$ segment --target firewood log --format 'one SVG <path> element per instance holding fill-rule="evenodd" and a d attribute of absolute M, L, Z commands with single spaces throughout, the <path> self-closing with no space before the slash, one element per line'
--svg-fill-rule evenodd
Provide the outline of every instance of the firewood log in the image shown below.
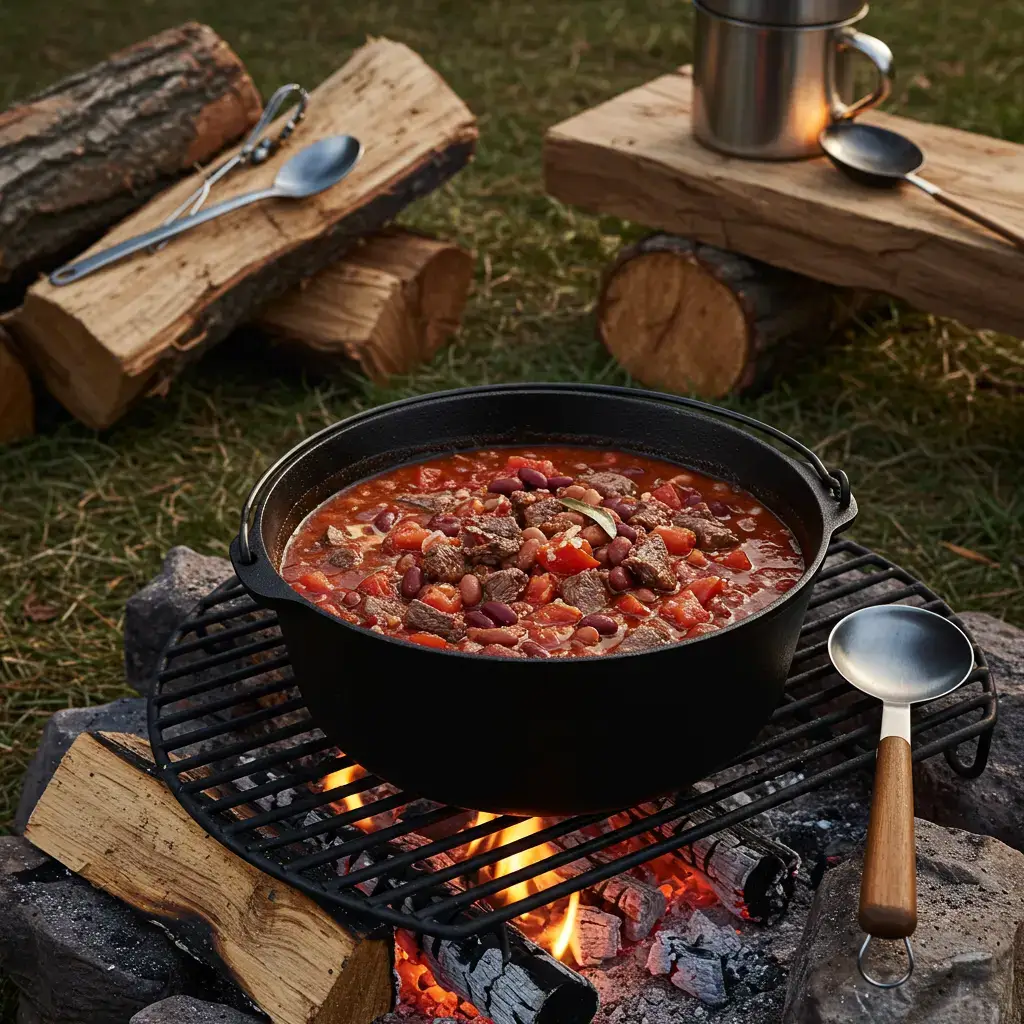
<path fill-rule="evenodd" d="M 0 326 L 0 444 L 11 442 L 31 435 L 34 430 L 34 401 L 30 380 L 22 361 L 15 349 L 9 336 Z"/>
<path fill-rule="evenodd" d="M 25 838 L 73 871 L 160 923 L 195 956 L 215 968 L 226 969 L 247 995 L 278 1024 L 368 1024 L 393 1006 L 392 940 L 369 939 L 347 930 L 310 898 L 254 868 L 204 832 L 153 774 L 148 743 L 124 734 L 81 735 L 75 741 L 34 810 L 25 831 Z"/>
<path fill-rule="evenodd" d="M 472 278 L 473 264 L 471 255 L 456 245 L 403 230 L 387 230 L 370 237 L 334 265 L 329 266 L 271 304 L 257 318 L 258 327 L 311 355 L 315 364 L 328 368 L 344 360 L 353 360 L 370 379 L 382 383 L 390 374 L 405 373 L 431 358 L 458 328 Z"/>
<path fill-rule="evenodd" d="M 324 267 L 337 261 L 360 237 L 383 226 L 411 201 L 440 185 L 470 159 L 477 135 L 475 120 L 467 107 L 420 57 L 403 45 L 379 38 L 366 44 L 312 93 L 307 116 L 291 143 L 263 164 L 229 177 L 217 190 L 218 200 L 270 186 L 278 170 L 300 147 L 329 136 L 348 133 L 363 142 L 363 157 L 345 180 L 313 198 L 256 203 L 177 238 L 159 252 L 140 254 L 61 288 L 42 280 L 32 287 L 14 324 L 52 393 L 76 416 L 95 428 L 110 425 L 143 393 L 165 389 L 187 359 L 218 341 L 271 300 Z M 157 226 L 198 186 L 198 176 L 170 188 L 103 238 L 97 250 Z"/>
<path fill-rule="evenodd" d="M 603 281 L 597 312 L 599 336 L 610 352 L 633 377 L 647 385 L 668 391 L 714 398 L 763 386 L 777 369 L 784 341 L 796 346 L 823 342 L 865 304 L 868 298 L 739 255 L 668 234 L 656 234 L 621 251 Z"/>
<path fill-rule="evenodd" d="M 237 54 L 209 27 L 193 22 L 165 31 L 116 54 L 96 66 L 74 74 L 0 114 L 0 282 L 10 282 L 9 296 L 41 269 L 51 269 L 64 258 L 94 242 L 104 231 L 180 177 L 244 134 L 260 118 L 260 96 Z"/>

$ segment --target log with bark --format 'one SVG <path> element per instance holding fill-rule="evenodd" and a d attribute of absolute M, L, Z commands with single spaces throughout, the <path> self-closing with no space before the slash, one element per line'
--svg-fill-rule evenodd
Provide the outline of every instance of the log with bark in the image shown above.
<path fill-rule="evenodd" d="M 34 400 L 31 383 L 23 362 L 9 335 L 0 326 L 0 444 L 7 443 L 30 436 L 34 431 Z"/>
<path fill-rule="evenodd" d="M 677 393 L 695 393 L 709 399 L 766 385 L 789 352 L 824 342 L 868 302 L 866 296 L 812 280 L 727 251 L 668 234 L 655 234 L 623 250 L 605 275 L 597 308 L 598 334 L 609 351 L 634 378 L 650 386 Z"/>
<path fill-rule="evenodd" d="M 34 810 L 25 831 L 26 838 L 68 868 L 163 925 L 192 954 L 215 969 L 226 970 L 253 1001 L 279 1024 L 367 1024 L 393 1007 L 392 941 L 362 937 L 341 924 L 308 897 L 260 872 L 205 833 L 154 774 L 148 743 L 125 734 L 82 735 L 75 740 Z"/>
<path fill-rule="evenodd" d="M 260 96 L 239 58 L 210 27 L 192 22 L 158 34 L 64 80 L 0 113 L 0 284 L 5 283 L 8 302 L 38 271 L 50 268 L 94 242 L 116 222 L 245 133 L 260 118 Z"/>
<path fill-rule="evenodd" d="M 297 146 L 340 133 L 353 134 L 365 147 L 360 162 L 344 181 L 311 199 L 256 203 L 177 238 L 159 252 L 141 254 L 61 288 L 42 280 L 31 288 L 14 324 L 52 393 L 76 416 L 95 428 L 110 425 L 143 393 L 165 390 L 186 359 L 225 337 L 238 324 L 253 319 L 254 312 L 304 279 L 338 260 L 359 238 L 382 227 L 412 201 L 442 184 L 470 159 L 478 133 L 473 115 L 434 70 L 405 45 L 379 38 L 366 44 L 339 70 L 313 91 L 304 123 L 291 144 L 260 165 L 228 178 L 216 191 L 220 200 L 268 186 Z M 160 224 L 198 185 L 195 175 L 160 195 L 103 238 L 98 248 L 109 246 Z"/>
<path fill-rule="evenodd" d="M 458 328 L 474 271 L 471 255 L 457 245 L 399 229 L 390 229 L 367 238 L 340 261 L 324 269 L 264 309 L 255 322 L 261 329 L 310 355 L 317 366 L 333 370 L 340 361 L 351 360 L 373 381 L 382 382 L 391 374 L 406 373 L 430 359 Z"/>

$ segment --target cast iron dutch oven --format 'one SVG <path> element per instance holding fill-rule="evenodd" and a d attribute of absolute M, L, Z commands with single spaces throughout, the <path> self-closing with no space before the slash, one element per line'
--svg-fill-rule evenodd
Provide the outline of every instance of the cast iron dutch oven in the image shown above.
<path fill-rule="evenodd" d="M 604 811 L 638 803 L 700 779 L 744 750 L 778 706 L 815 578 L 833 536 L 852 522 L 857 511 L 844 473 L 828 470 L 810 450 L 787 435 L 740 414 L 679 397 L 616 387 L 563 384 L 523 384 L 471 388 L 414 398 L 359 413 L 304 440 L 272 466 L 249 494 L 230 554 L 240 581 L 257 602 L 276 610 L 300 690 L 316 723 L 338 746 L 366 768 L 410 792 L 459 806 L 498 812 L 548 815 Z M 507 659 L 433 650 L 357 628 L 316 607 L 292 590 L 276 570 L 291 532 L 312 509 L 343 487 L 401 464 L 452 451 L 543 443 L 583 445 L 644 453 L 689 467 L 743 486 L 783 519 L 799 540 L 807 567 L 802 580 L 767 608 L 713 634 L 640 653 L 569 659 Z M 797 458 L 764 441 L 764 435 L 788 448 Z"/>

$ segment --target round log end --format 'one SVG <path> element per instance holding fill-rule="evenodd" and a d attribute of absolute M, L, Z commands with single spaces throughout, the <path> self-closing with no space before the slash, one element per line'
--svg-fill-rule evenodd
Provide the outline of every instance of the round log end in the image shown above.
<path fill-rule="evenodd" d="M 0 328 L 0 445 L 31 436 L 34 432 L 34 399 L 29 376 L 11 341 L 2 328 Z"/>

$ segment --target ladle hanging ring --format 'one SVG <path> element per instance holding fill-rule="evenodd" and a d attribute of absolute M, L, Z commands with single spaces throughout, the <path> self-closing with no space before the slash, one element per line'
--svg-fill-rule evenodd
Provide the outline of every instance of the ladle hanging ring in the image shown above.
<path fill-rule="evenodd" d="M 858 953 L 857 964 L 860 974 L 870 985 L 882 989 L 893 989 L 901 986 L 909 980 L 913 973 L 915 964 L 911 943 L 909 937 L 903 938 L 908 960 L 908 966 L 906 972 L 900 977 L 894 980 L 883 981 L 871 976 L 866 970 L 864 962 L 873 936 L 866 935 Z"/>

